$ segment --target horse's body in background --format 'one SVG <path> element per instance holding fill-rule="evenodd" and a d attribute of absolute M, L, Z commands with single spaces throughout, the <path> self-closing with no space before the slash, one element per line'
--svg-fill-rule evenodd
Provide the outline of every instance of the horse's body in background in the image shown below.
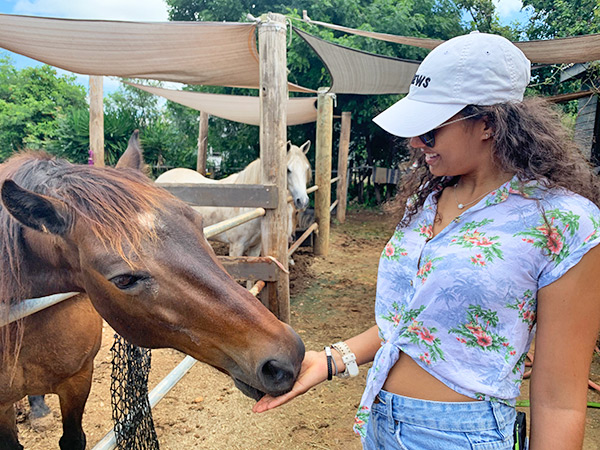
<path fill-rule="evenodd" d="M 312 175 L 311 166 L 305 155 L 309 149 L 311 142 L 307 141 L 300 147 L 293 145 L 289 141 L 286 160 L 287 168 L 287 189 L 293 200 L 293 205 L 288 202 L 287 218 L 288 236 L 290 240 L 295 230 L 295 218 L 297 210 L 303 211 L 308 205 L 307 185 Z M 208 179 L 194 170 L 182 168 L 171 169 L 157 178 L 156 183 L 161 184 L 193 183 L 228 184 L 261 184 L 261 172 L 260 159 L 256 159 L 240 172 L 231 175 L 221 180 Z M 229 256 L 241 256 L 245 254 L 249 256 L 259 256 L 261 249 L 261 225 L 260 220 L 253 220 L 210 238 L 213 240 L 229 244 Z M 205 226 L 214 224 L 250 211 L 253 208 L 225 207 L 194 207 L 203 217 Z"/>
<path fill-rule="evenodd" d="M 289 390 L 298 374 L 304 351 L 302 342 L 289 326 L 279 321 L 254 297 L 239 285 L 226 273 L 203 235 L 201 219 L 192 209 L 150 181 L 140 170 L 143 164 L 136 133 L 116 169 L 71 164 L 40 153 L 25 153 L 12 158 L 0 166 L 1 199 L 0 224 L 0 314 L 6 315 L 9 307 L 23 299 L 74 291 L 84 293 L 0 329 L 0 450 L 20 450 L 13 404 L 27 394 L 55 393 L 59 395 L 63 424 L 61 450 L 84 450 L 86 442 L 81 422 L 91 383 L 92 361 L 100 344 L 101 315 L 112 328 L 133 344 L 149 348 L 172 347 L 209 364 L 230 375 L 245 394 L 257 399 L 265 393 L 279 395 Z"/>

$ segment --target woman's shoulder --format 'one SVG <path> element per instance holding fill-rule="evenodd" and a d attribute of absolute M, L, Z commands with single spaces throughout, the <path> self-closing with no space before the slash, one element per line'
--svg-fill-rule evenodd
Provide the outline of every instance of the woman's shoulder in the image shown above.
<path fill-rule="evenodd" d="M 548 188 L 550 189 L 545 189 L 541 199 L 541 202 L 545 210 L 552 209 L 558 209 L 565 212 L 570 211 L 575 214 L 584 214 L 596 217 L 600 216 L 600 210 L 596 204 L 589 199 L 583 196 L 563 188 Z"/>
<path fill-rule="evenodd" d="M 534 200 L 543 210 L 556 209 L 563 211 L 569 211 L 585 213 L 596 215 L 600 215 L 600 210 L 596 204 L 591 200 L 568 189 L 563 187 L 553 186 L 543 180 L 520 181 L 515 177 L 510 183 L 509 192 L 525 199 Z"/>

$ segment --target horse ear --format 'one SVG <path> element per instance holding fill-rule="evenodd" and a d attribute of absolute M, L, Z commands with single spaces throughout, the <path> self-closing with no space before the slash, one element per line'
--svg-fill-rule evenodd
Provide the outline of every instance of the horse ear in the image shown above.
<path fill-rule="evenodd" d="M 115 167 L 118 169 L 125 168 L 129 168 L 138 170 L 143 171 L 144 169 L 143 153 L 139 139 L 139 130 L 136 129 L 132 134 L 129 140 L 127 149 L 120 158 Z"/>
<path fill-rule="evenodd" d="M 288 140 L 286 144 L 286 148 L 288 152 L 290 150 L 292 145 L 291 140 Z"/>
<path fill-rule="evenodd" d="M 307 140 L 300 148 L 306 155 L 309 150 L 311 145 L 311 141 L 309 140 Z"/>
<path fill-rule="evenodd" d="M 18 221 L 23 225 L 41 232 L 50 233 L 63 236 L 68 232 L 71 222 L 71 215 L 66 204 L 57 199 L 32 192 L 21 187 L 11 180 L 7 178 L 2 185 L 1 190 L 1 194 L 2 202 L 7 211 Z"/>

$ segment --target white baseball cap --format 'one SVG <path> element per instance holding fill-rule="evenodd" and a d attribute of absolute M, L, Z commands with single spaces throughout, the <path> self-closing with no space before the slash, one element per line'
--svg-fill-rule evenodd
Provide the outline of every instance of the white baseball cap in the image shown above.
<path fill-rule="evenodd" d="M 402 137 L 411 137 L 420 135 L 437 127 L 452 117 L 468 105 L 491 105 L 508 102 L 520 102 L 530 78 L 530 62 L 521 50 L 503 36 L 475 32 L 450 39 L 432 50 L 419 66 L 411 84 L 408 95 L 374 118 L 374 122 L 390 133 Z"/>

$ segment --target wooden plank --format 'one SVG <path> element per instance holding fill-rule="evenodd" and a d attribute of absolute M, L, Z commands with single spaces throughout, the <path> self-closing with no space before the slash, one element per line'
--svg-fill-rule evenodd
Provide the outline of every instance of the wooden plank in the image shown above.
<path fill-rule="evenodd" d="M 594 137 L 596 122 L 596 113 L 598 101 L 598 97 L 595 95 L 578 99 L 578 109 L 579 109 L 575 124 L 575 128 L 574 139 L 583 155 L 588 159 L 590 159 L 592 155 L 592 148 L 594 145 Z"/>
<path fill-rule="evenodd" d="M 236 280 L 262 280 L 268 282 L 274 282 L 278 280 L 281 270 L 271 258 L 261 257 L 241 257 L 219 256 L 219 260 L 223 265 L 228 273 Z"/>
<path fill-rule="evenodd" d="M 392 169 L 381 167 L 376 167 L 376 165 L 373 169 L 373 183 L 378 184 L 390 184 L 397 185 L 399 181 L 400 175 L 400 171 L 397 169 Z"/>
<path fill-rule="evenodd" d="M 260 152 L 263 184 L 279 186 L 276 208 L 268 210 L 262 221 L 261 228 L 262 255 L 275 257 L 287 271 L 288 266 L 287 247 L 287 169 L 286 161 L 287 121 L 287 103 L 288 97 L 286 43 L 287 36 L 286 18 L 281 14 L 269 13 L 262 16 L 258 29 L 259 41 L 260 95 Z M 289 273 L 282 271 L 276 283 L 267 283 L 261 294 L 260 298 L 280 320 L 290 323 Z"/>
<path fill-rule="evenodd" d="M 273 209 L 277 207 L 278 201 L 279 190 L 277 186 L 220 184 L 175 184 L 165 183 L 158 186 L 164 188 L 183 201 L 191 205 L 200 206 L 243 207 Z"/>

